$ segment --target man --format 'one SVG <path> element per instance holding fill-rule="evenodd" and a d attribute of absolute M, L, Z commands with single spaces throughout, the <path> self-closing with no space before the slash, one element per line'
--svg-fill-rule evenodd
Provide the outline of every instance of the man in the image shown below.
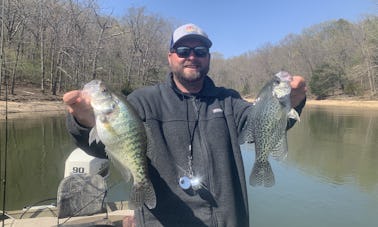
<path fill-rule="evenodd" d="M 142 120 L 148 124 L 154 138 L 149 138 L 153 147 L 147 154 L 150 161 L 149 166 L 149 172 L 157 197 L 157 207 L 150 210 L 146 206 L 134 212 L 137 226 L 248 226 L 249 222 L 247 193 L 242 158 L 238 138 L 249 112 L 253 105 L 241 99 L 240 95 L 235 91 L 215 86 L 211 79 L 207 75 L 210 63 L 209 47 L 213 44 L 204 31 L 194 24 L 186 24 L 176 29 L 173 34 L 168 59 L 171 72 L 166 82 L 149 87 L 139 89 L 130 94 L 127 99 L 136 109 Z M 78 145 L 87 152 L 105 158 L 104 146 L 95 144 L 88 145 L 88 135 L 90 128 L 94 126 L 94 117 L 89 98 L 78 91 L 72 91 L 65 94 L 63 98 L 68 107 L 69 114 L 67 120 L 68 129 L 75 139 Z M 303 77 L 295 76 L 291 84 L 292 88 L 292 105 L 300 112 L 304 105 L 306 88 Z"/>

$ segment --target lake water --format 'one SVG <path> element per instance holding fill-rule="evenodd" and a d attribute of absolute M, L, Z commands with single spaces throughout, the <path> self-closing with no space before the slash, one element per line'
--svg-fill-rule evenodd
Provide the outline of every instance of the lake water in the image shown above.
<path fill-rule="evenodd" d="M 348 108 L 332 108 L 306 107 L 301 117 L 301 122 L 288 132 L 289 148 L 289 155 L 283 162 L 271 161 L 277 184 L 270 188 L 247 186 L 248 190 L 251 219 L 251 226 L 258 227 L 272 227 L 277 226 L 306 227 L 319 226 L 330 227 L 375 226 L 378 222 L 378 110 L 356 110 Z M 75 147 L 67 133 L 63 116 L 28 119 L 8 120 L 8 145 L 6 195 L 6 210 L 20 209 L 27 205 L 32 205 L 41 201 L 56 197 L 57 187 L 64 174 L 64 161 Z M 119 174 L 112 167 L 109 181 L 111 186 L 109 201 L 121 198 L 127 198 L 128 186 L 120 180 Z M 242 145 L 247 180 L 254 160 L 253 145 Z M 1 169 L 4 169 L 5 124 L 2 120 L 0 124 Z M 55 201 L 51 200 L 42 204 L 48 204 Z M 3 184 L 1 190 L 1 201 L 3 193 Z"/>
<path fill-rule="evenodd" d="M 276 178 L 276 185 L 271 188 L 255 188 L 249 187 L 250 209 L 252 226 L 260 227 L 264 226 L 319 227 L 334 227 L 377 226 L 378 220 L 378 114 L 376 110 L 332 108 L 306 108 L 301 117 L 301 122 L 288 132 L 289 152 L 287 159 L 282 162 L 271 161 Z M 254 154 L 244 153 L 244 160 L 254 160 Z M 252 162 L 245 165 L 248 177 L 252 167 Z M 251 150 L 254 145 L 249 145 Z"/>

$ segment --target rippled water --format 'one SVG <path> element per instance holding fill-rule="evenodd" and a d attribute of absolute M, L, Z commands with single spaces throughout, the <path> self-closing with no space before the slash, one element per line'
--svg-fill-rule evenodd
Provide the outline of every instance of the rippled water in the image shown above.
<path fill-rule="evenodd" d="M 277 184 L 270 188 L 248 186 L 249 200 L 251 219 L 251 226 L 259 227 L 289 226 L 293 227 L 330 226 L 334 227 L 375 226 L 378 220 L 378 111 L 372 110 L 360 110 L 336 108 L 324 108 L 306 107 L 301 117 L 301 122 L 289 131 L 289 155 L 283 162 L 271 161 Z M 65 130 L 64 115 L 55 117 L 12 120 L 8 121 L 9 131 L 7 173 L 6 210 L 12 210 L 21 208 L 49 198 L 55 198 L 58 185 L 64 174 L 64 161 L 75 147 Z M 116 200 L 120 198 L 127 198 L 128 185 L 120 182 L 119 174 L 113 169 L 110 180 L 111 188 L 109 200 Z M 254 161 L 253 145 L 242 145 L 247 180 Z M 0 144 L 2 158 L 4 153 L 4 122 L 0 122 L 1 137 Z"/>

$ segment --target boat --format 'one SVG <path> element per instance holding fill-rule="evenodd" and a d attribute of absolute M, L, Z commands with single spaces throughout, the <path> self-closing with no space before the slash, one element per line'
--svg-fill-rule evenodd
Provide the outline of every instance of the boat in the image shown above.
<path fill-rule="evenodd" d="M 110 165 L 108 160 L 95 157 L 88 154 L 79 148 L 74 149 L 66 160 L 65 165 L 64 177 L 61 181 L 58 187 L 56 201 L 53 200 L 51 204 L 25 207 L 19 210 L 3 212 L 1 219 L 4 226 L 14 227 L 21 226 L 36 226 L 40 227 L 61 226 L 79 227 L 94 226 L 127 226 L 127 224 L 134 214 L 133 210 L 129 209 L 127 201 L 120 201 L 110 202 L 106 200 L 108 190 L 107 181 L 109 174 Z"/>

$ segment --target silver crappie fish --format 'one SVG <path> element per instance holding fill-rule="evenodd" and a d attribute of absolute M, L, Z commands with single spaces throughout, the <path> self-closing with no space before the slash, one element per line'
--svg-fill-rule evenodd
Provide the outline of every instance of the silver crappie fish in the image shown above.
<path fill-rule="evenodd" d="M 286 129 L 289 118 L 295 119 L 299 121 L 299 116 L 297 112 L 291 108 L 290 94 L 291 90 L 290 82 L 292 81 L 292 77 L 289 73 L 281 71 L 275 75 L 273 79 L 267 83 L 265 85 L 260 92 L 249 115 L 248 120 L 244 129 L 243 136 L 245 142 L 254 142 L 256 155 L 255 161 L 249 180 L 250 185 L 255 186 L 262 185 L 269 188 L 275 184 L 275 178 L 270 164 L 268 159 L 269 155 L 276 159 L 280 160 L 286 157 L 288 151 L 287 138 L 287 133 Z"/>
<path fill-rule="evenodd" d="M 147 139 L 146 128 L 134 109 L 126 100 L 121 98 L 108 90 L 105 84 L 99 80 L 93 80 L 85 85 L 83 89 L 90 97 L 96 120 L 96 124 L 90 132 L 89 143 L 101 141 L 105 146 L 106 153 L 115 166 L 121 173 L 124 178 L 127 182 L 133 179 L 133 183 L 130 201 L 130 208 L 135 209 L 141 207 L 144 203 L 151 209 L 156 207 L 156 197 L 154 189 L 148 175 L 147 160 L 146 154 L 147 150 Z"/>

